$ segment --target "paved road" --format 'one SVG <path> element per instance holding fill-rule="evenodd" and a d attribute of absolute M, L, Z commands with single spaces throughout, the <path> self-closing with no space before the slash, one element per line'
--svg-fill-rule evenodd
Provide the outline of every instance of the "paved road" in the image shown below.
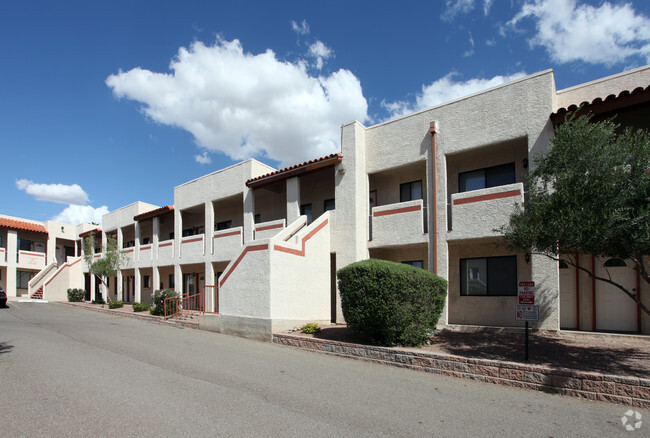
<path fill-rule="evenodd" d="M 620 420 L 627 407 L 514 389 L 334 357 L 202 331 L 176 328 L 95 313 L 54 303 L 15 303 L 0 311 L 0 437 L 71 436 L 315 436 L 319 437 L 362 436 L 541 436 L 647 436 L 650 429 L 650 411 L 640 410 L 645 423 L 639 431 L 625 432 Z"/>

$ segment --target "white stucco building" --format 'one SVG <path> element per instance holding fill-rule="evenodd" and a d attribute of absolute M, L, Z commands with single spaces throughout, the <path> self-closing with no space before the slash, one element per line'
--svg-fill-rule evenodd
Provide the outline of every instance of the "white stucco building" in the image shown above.
<path fill-rule="evenodd" d="M 65 299 L 53 287 L 69 277 L 69 283 L 83 284 L 94 298 L 99 284 L 87 275 L 84 262 L 78 264 L 82 239 L 94 231 L 104 241 L 112 234 L 127 255 L 127 262 L 115 278 L 109 279 L 108 294 L 128 302 L 151 301 L 153 290 L 167 288 L 190 294 L 205 290 L 206 315 L 199 319 L 203 328 L 248 336 L 267 337 L 274 331 L 308 322 L 342 322 L 334 272 L 350 263 L 372 257 L 413 264 L 448 279 L 450 292 L 440 324 L 459 325 L 516 326 L 514 307 L 517 302 L 517 281 L 535 280 L 540 314 L 539 328 L 618 331 L 650 333 L 650 319 L 619 293 L 543 256 L 511 252 L 494 244 L 499 236 L 493 230 L 506 223 L 515 205 L 525 201 L 525 180 L 536 155 L 546 152 L 555 128 L 573 106 L 587 102 L 583 109 L 602 119 L 618 113 L 620 123 L 649 129 L 650 67 L 645 67 L 556 92 L 553 72 L 549 70 L 368 128 L 355 121 L 342 126 L 341 152 L 279 170 L 251 159 L 174 187 L 174 204 L 162 207 L 138 202 L 106 214 L 100 231 L 91 226 L 70 227 L 62 224 L 36 224 L 47 232 L 0 224 L 0 282 L 11 296 L 35 292 L 41 286 L 37 281 L 26 290 L 15 285 L 16 271 L 40 272 L 45 299 Z M 632 282 L 644 303 L 650 304 L 650 291 L 627 262 L 589 259 L 597 271 L 608 269 L 623 282 Z M 28 232 L 42 235 L 40 248 L 23 249 L 15 242 Z M 20 259 L 46 248 L 48 257 L 37 266 L 25 266 Z M 47 284 L 48 279 L 58 274 L 59 283 Z M 66 264 L 69 275 L 60 273 Z"/>

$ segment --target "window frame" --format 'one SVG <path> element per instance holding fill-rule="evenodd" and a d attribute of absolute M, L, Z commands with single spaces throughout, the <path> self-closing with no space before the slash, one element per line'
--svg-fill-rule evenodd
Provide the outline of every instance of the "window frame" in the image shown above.
<path fill-rule="evenodd" d="M 517 295 L 518 268 L 517 257 L 516 255 L 509 255 L 505 256 L 459 258 L 459 281 L 460 296 L 467 297 L 516 297 Z M 510 259 L 513 261 L 513 266 L 514 278 L 511 282 L 511 290 L 507 293 L 491 291 L 490 280 L 490 271 L 489 260 Z M 485 279 L 486 287 L 486 292 L 478 294 L 469 294 L 467 290 L 467 283 L 465 271 L 463 268 L 463 263 L 469 260 L 485 260 L 486 268 Z M 500 280 L 499 283 L 503 283 Z"/>
<path fill-rule="evenodd" d="M 492 166 L 475 169 L 458 173 L 458 187 L 459 193 L 461 193 L 488 188 L 497 187 L 504 185 L 516 183 L 516 169 L 515 162 L 510 162 Z M 488 172 L 495 171 L 500 168 L 505 168 L 507 167 L 511 168 L 512 172 L 512 181 L 505 184 L 488 184 Z M 463 185 L 463 176 L 479 172 L 483 172 L 483 186 L 478 188 L 467 189 L 467 184 Z"/>
<path fill-rule="evenodd" d="M 423 199 L 424 195 L 424 190 L 421 178 L 420 180 L 416 180 L 408 182 L 402 183 L 400 185 L 400 203 Z M 420 193 L 419 197 L 414 197 L 413 189 L 413 185 L 418 183 L 420 187 L 419 186 Z M 408 185 L 409 191 L 409 199 L 405 199 L 403 189 L 407 187 Z"/>
<path fill-rule="evenodd" d="M 418 268 L 423 269 L 424 269 L 424 260 L 405 260 L 407 261 L 403 261 L 400 263 L 404 264 Z M 416 266 L 416 264 L 418 264 L 421 266 Z"/>

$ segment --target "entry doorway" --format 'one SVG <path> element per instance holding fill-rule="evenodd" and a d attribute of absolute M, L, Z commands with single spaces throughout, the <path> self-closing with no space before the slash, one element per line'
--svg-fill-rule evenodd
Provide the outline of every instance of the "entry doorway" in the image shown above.
<path fill-rule="evenodd" d="M 565 261 L 560 261 L 559 264 L 560 288 L 560 329 L 578 329 L 576 294 L 576 269 L 570 266 Z"/>
<path fill-rule="evenodd" d="M 637 304 L 619 289 L 608 283 L 601 281 L 596 281 L 596 330 L 623 332 L 637 332 Z M 632 291 L 635 287 L 636 279 L 636 273 L 623 259 L 612 258 L 597 266 L 597 276 L 606 277 L 611 276 L 612 281 L 622 285 L 628 290 Z"/>

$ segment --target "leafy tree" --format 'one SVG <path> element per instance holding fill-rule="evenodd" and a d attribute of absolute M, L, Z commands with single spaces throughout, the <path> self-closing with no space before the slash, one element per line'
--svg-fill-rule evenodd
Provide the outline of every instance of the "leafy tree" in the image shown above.
<path fill-rule="evenodd" d="M 95 233 L 84 239 L 84 259 L 89 269 L 89 272 L 97 277 L 105 287 L 107 284 L 104 278 L 115 276 L 120 267 L 125 261 L 125 253 L 118 249 L 116 237 L 108 234 L 106 245 L 102 247 L 102 252 L 101 257 L 95 258 L 94 250 L 95 246 Z M 106 302 L 108 297 L 103 297 Z"/>
<path fill-rule="evenodd" d="M 637 303 L 649 315 L 649 309 L 639 301 L 635 292 L 612 280 L 611 275 L 597 276 L 590 266 L 581 265 L 575 257 L 566 254 L 592 254 L 598 257 L 630 259 L 645 281 L 650 284 L 647 262 L 650 248 L 650 135 L 644 130 L 623 129 L 611 121 L 591 122 L 587 116 L 565 122 L 557 128 L 549 152 L 535 160 L 536 168 L 529 174 L 527 201 L 512 214 L 509 223 L 497 230 L 504 234 L 504 240 L 512 249 L 530 250 L 556 260 L 561 260 L 587 273 L 593 278 L 613 285 Z"/>

